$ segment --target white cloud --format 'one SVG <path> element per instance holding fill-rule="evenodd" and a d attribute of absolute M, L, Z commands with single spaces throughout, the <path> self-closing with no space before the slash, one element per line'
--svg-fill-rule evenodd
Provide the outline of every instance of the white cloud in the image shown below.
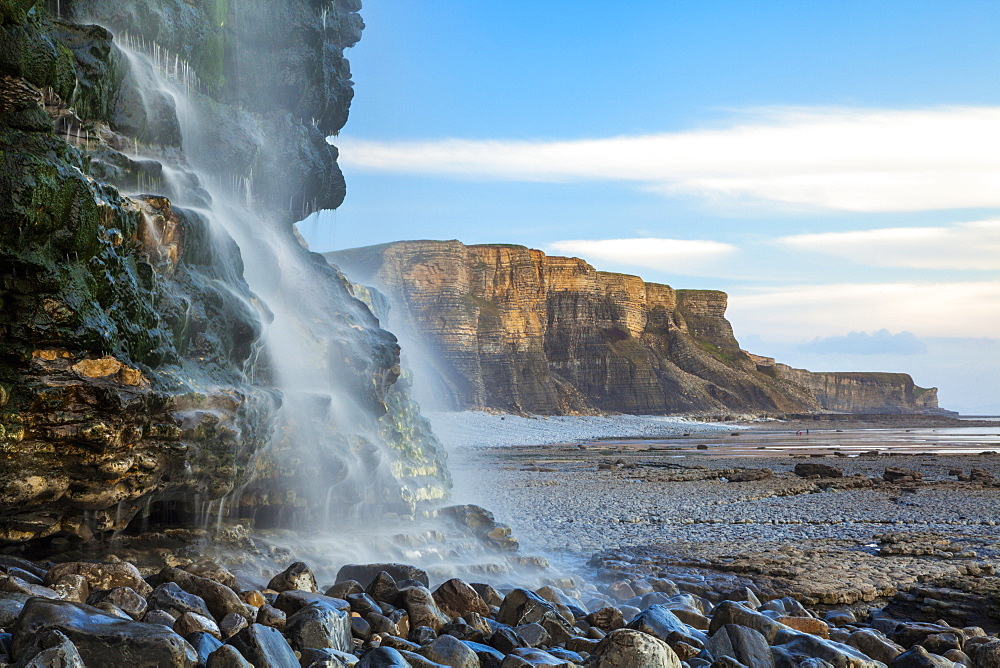
<path fill-rule="evenodd" d="M 773 204 L 877 212 L 1000 206 L 1000 107 L 955 107 L 924 110 L 768 109 L 721 129 L 704 129 L 673 133 L 563 141 L 473 141 L 452 139 L 436 141 L 384 142 L 340 137 L 342 163 L 360 169 L 453 177 L 534 181 L 606 180 L 630 181 L 668 195 L 685 194 L 709 200 L 759 201 Z"/>
<path fill-rule="evenodd" d="M 812 234 L 784 237 L 777 240 L 780 245 L 800 250 L 807 250 L 835 256 L 874 266 L 948 270 L 1000 270 L 1000 220 L 985 220 L 938 227 L 911 227 L 887 228 L 863 231 Z"/>
<path fill-rule="evenodd" d="M 706 240 L 683 240 L 656 238 L 631 238 L 626 239 L 592 240 L 569 240 L 550 243 L 549 248 L 557 252 L 580 256 L 589 261 L 598 260 L 649 268 L 660 271 L 677 274 L 696 274 L 713 265 L 720 259 L 736 251 L 736 247 L 729 244 Z"/>
<path fill-rule="evenodd" d="M 994 337 L 1000 329 L 1000 282 L 976 282 L 803 285 L 768 288 L 731 294 L 729 302 L 729 315 L 736 331 L 778 341 L 803 341 L 818 337 L 841 336 L 857 330 L 876 331 L 885 328 L 891 331 L 908 331 L 919 337 Z"/>

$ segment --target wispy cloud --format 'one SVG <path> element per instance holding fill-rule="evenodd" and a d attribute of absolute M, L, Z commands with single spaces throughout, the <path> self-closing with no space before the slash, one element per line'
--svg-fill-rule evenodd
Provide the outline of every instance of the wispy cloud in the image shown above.
<path fill-rule="evenodd" d="M 360 169 L 453 177 L 534 181 L 602 180 L 627 181 L 669 195 L 687 195 L 710 200 L 734 200 L 858 211 L 880 212 L 1000 206 L 1000 107 L 955 107 L 924 110 L 772 109 L 741 117 L 725 128 L 659 134 L 564 141 L 473 141 L 452 139 L 436 141 L 381 142 L 340 137 L 341 162 Z"/>
<path fill-rule="evenodd" d="M 1000 329 L 1000 283 L 985 281 L 971 282 L 927 283 L 841 284 L 786 286 L 732 294 L 729 303 L 729 314 L 737 331 L 751 332 L 767 339 L 782 341 L 799 341 L 812 339 L 817 336 L 841 336 L 853 331 L 906 330 L 919 337 L 994 337 Z"/>
<path fill-rule="evenodd" d="M 877 229 L 864 231 L 823 233 L 783 237 L 776 241 L 782 246 L 832 255 L 872 266 L 946 270 L 1000 270 L 1000 220 L 986 220 L 935 227 L 906 227 Z"/>
<path fill-rule="evenodd" d="M 625 239 L 591 240 L 573 240 L 559 241 L 549 244 L 549 249 L 561 253 L 580 256 L 589 261 L 600 260 L 633 266 L 644 267 L 675 274 L 699 274 L 716 263 L 720 259 L 737 251 L 735 246 L 720 242 L 705 240 L 684 240 L 657 238 L 630 238 Z"/>

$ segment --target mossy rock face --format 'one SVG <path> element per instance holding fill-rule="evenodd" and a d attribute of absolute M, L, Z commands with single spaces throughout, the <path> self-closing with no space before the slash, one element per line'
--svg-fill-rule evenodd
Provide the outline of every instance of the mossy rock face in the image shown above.
<path fill-rule="evenodd" d="M 132 160 L 103 143 L 91 156 L 96 141 L 81 141 L 80 134 L 98 130 L 90 123 L 113 120 L 122 79 L 107 30 L 53 20 L 39 7 L 16 15 L 6 13 L 0 43 L 3 100 L 0 113 L 0 402 L 0 542 L 21 542 L 59 535 L 82 539 L 124 527 L 150 499 L 200 494 L 213 499 L 248 481 L 257 454 L 267 443 L 277 399 L 269 389 L 249 383 L 242 372 L 261 333 L 261 314 L 254 309 L 235 244 L 210 233 L 200 214 L 174 209 L 164 197 L 126 198 L 109 181 L 93 179 L 93 172 L 125 186 L 153 166 Z M 55 132 L 54 120 L 77 128 L 72 140 Z M 55 97 L 40 105 L 42 90 L 51 88 Z"/>
<path fill-rule="evenodd" d="M 76 78 L 73 53 L 49 32 L 51 21 L 37 17 L 33 11 L 24 21 L 0 25 L 0 71 L 13 76 L 22 78 L 39 88 L 51 88 L 63 99 L 71 99 L 76 86 Z"/>
<path fill-rule="evenodd" d="M 341 479 L 336 501 L 403 514 L 448 492 L 442 451 L 409 396 L 396 341 L 352 294 L 346 278 L 319 256 L 293 245 L 316 305 L 325 345 L 324 372 L 339 380 L 363 424 L 355 433 L 323 433 L 314 462 L 285 456 L 293 444 L 277 418 L 280 396 L 260 340 L 270 313 L 244 280 L 239 247 L 204 212 L 213 202 L 194 166 L 214 181 L 241 184 L 254 207 L 251 218 L 292 239 L 291 224 L 316 209 L 337 207 L 346 193 L 335 150 L 325 139 L 344 124 L 353 91 L 343 49 L 357 41 L 362 25 L 356 0 L 279 0 L 247 4 L 226 0 L 52 0 L 40 4 L 15 0 L 0 9 L 0 371 L 0 544 L 51 538 L 84 540 L 126 527 L 145 508 L 168 508 L 172 518 L 197 519 L 196 505 L 241 489 L 241 509 L 261 521 L 316 513 L 316 500 L 296 490 Z M 163 85 L 164 71 L 184 60 L 197 72 L 182 107 Z"/>

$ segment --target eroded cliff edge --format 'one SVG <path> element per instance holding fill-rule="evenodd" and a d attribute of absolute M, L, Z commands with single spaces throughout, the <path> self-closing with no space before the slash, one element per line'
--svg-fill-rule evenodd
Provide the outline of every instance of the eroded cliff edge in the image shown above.
<path fill-rule="evenodd" d="M 286 524 L 317 509 L 303 490 L 318 481 L 330 490 L 323 502 L 345 516 L 360 503 L 397 514 L 447 492 L 442 454 L 400 380 L 398 344 L 358 299 L 344 276 L 298 244 L 290 224 L 317 208 L 338 206 L 346 194 L 335 151 L 324 139 L 345 124 L 352 93 L 349 68 L 342 51 L 359 39 L 362 26 L 357 0 L 229 3 L 212 0 L 11 0 L 0 7 L 0 542 L 84 538 L 125 529 L 138 518 L 156 515 L 191 524 L 224 514 Z M 236 223 L 277 240 L 283 256 L 256 247 L 254 262 L 280 283 L 309 283 L 311 307 L 309 340 L 323 353 L 316 372 L 335 379 L 339 395 L 349 398 L 352 420 L 340 428 L 324 428 L 314 460 L 299 456 L 286 409 L 298 399 L 279 389 L 274 347 L 265 346 L 266 331 L 277 316 L 245 278 L 246 253 Z M 222 200 L 234 200 L 229 229 L 218 222 Z M 304 397 L 322 409 L 329 397 Z"/>
<path fill-rule="evenodd" d="M 442 399 L 437 407 L 455 409 L 492 409 L 540 414 L 590 413 L 608 411 L 641 414 L 692 413 L 716 415 L 739 413 L 781 414 L 824 411 L 869 412 L 919 412 L 936 409 L 936 390 L 917 388 L 907 374 L 813 374 L 743 352 L 725 315 L 727 294 L 711 290 L 677 290 L 630 275 L 599 272 L 582 259 L 553 256 L 518 245 L 465 245 L 457 241 L 404 241 L 325 254 L 355 281 L 372 285 L 388 294 L 393 307 L 392 329 L 411 332 L 413 344 L 427 353 L 420 371 L 432 380 L 424 401 Z"/>

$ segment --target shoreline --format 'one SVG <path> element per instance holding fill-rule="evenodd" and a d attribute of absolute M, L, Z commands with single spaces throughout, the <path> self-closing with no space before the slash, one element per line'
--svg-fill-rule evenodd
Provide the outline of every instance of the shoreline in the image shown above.
<path fill-rule="evenodd" d="M 902 414 L 818 414 L 810 420 L 798 415 L 789 419 L 744 417 L 733 421 L 712 421 L 703 416 L 617 414 L 594 416 L 556 415 L 552 416 L 528 415 L 481 411 L 425 411 L 425 415 L 442 444 L 449 450 L 458 447 L 512 447 L 633 438 L 671 438 L 700 433 L 719 433 L 737 431 L 777 431 L 857 429 L 917 429 L 995 427 L 1000 433 L 1000 422 L 986 419 L 961 419 L 948 416 L 921 414 L 908 415 Z"/>
<path fill-rule="evenodd" d="M 434 432 L 447 449 L 462 447 L 492 447 L 546 445 L 613 438 L 640 438 L 673 437 L 696 432 L 722 432 L 748 428 L 745 423 L 728 423 L 704 422 L 695 417 L 675 416 L 640 416 L 623 414 L 603 416 L 527 416 L 479 411 L 428 411 L 423 414 L 431 422 Z"/>

